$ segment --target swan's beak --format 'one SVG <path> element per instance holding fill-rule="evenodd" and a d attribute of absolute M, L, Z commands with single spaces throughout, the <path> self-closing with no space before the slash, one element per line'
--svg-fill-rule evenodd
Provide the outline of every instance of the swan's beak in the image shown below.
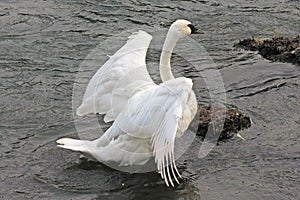
<path fill-rule="evenodd" d="M 196 28 L 194 25 L 190 24 L 187 26 L 189 26 L 191 30 L 191 34 L 203 34 L 205 33 L 201 30 Z"/>
<path fill-rule="evenodd" d="M 198 29 L 197 28 L 195 32 L 194 30 L 191 34 L 204 34 L 204 32 L 202 30 Z"/>
<path fill-rule="evenodd" d="M 197 30 L 191 33 L 192 34 L 204 34 L 204 32 L 200 29 L 195 29 Z"/>

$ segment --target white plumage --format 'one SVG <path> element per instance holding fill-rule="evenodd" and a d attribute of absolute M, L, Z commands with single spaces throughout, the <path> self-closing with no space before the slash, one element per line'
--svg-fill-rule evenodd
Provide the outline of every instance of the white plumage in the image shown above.
<path fill-rule="evenodd" d="M 113 55 L 96 73 L 89 82 L 84 95 L 82 103 L 77 110 L 77 115 L 81 116 L 90 113 L 94 113 L 105 114 L 104 122 L 114 121 L 125 106 L 134 93 L 145 88 L 155 85 L 148 73 L 145 60 L 148 47 L 153 37 L 144 31 L 140 31 L 128 37 L 129 39 L 126 44 Z"/>
<path fill-rule="evenodd" d="M 160 71 L 163 84 L 157 85 L 154 83 L 148 73 L 145 62 L 147 50 L 152 38 L 147 32 L 140 31 L 130 36 L 126 44 L 111 57 L 97 72 L 90 81 L 86 89 L 82 103 L 77 110 L 77 115 L 84 115 L 90 113 L 96 113 L 105 114 L 104 122 L 114 121 L 113 125 L 99 138 L 93 141 L 79 140 L 64 138 L 57 140 L 58 146 L 64 148 L 82 152 L 85 155 L 101 162 L 115 162 L 122 166 L 143 165 L 153 156 L 158 169 L 167 186 L 171 185 L 174 186 L 172 178 L 179 184 L 177 177 L 180 176 L 175 164 L 174 155 L 174 148 L 175 138 L 180 136 L 185 132 L 196 113 L 197 107 L 196 98 L 192 88 L 193 83 L 191 79 L 182 77 L 178 78 L 174 78 L 171 69 L 170 60 L 173 49 L 180 38 L 195 32 L 195 28 L 187 20 L 178 20 L 172 24 L 165 41 L 160 62 Z"/>

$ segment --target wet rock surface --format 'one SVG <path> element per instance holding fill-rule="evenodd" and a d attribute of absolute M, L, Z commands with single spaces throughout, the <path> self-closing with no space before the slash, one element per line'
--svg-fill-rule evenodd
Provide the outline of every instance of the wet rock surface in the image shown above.
<path fill-rule="evenodd" d="M 251 126 L 251 122 L 250 118 L 238 110 L 234 108 L 223 108 L 225 109 L 216 110 L 214 114 L 214 123 L 219 124 L 217 123 L 221 123 L 223 124 L 222 129 L 218 138 L 219 141 L 225 140 L 231 138 L 237 133 L 242 130 L 250 127 Z M 203 137 L 203 138 L 206 136 L 209 126 L 212 125 L 212 118 L 213 112 L 211 107 L 209 106 L 201 106 L 198 110 L 199 117 L 199 121 L 193 121 L 192 127 L 198 127 L 197 131 L 197 135 Z M 195 124 L 198 123 L 198 126 Z"/>
<path fill-rule="evenodd" d="M 300 66 L 300 34 L 299 36 L 292 38 L 279 37 L 269 38 L 256 38 L 254 37 L 246 39 L 243 39 L 233 45 L 237 47 L 252 51 L 256 51 L 265 58 L 272 61 L 276 61 L 287 62 L 295 64 Z"/>

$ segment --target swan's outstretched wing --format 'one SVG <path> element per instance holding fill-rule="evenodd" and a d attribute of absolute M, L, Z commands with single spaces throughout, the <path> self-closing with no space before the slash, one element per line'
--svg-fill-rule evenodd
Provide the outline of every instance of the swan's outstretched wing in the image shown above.
<path fill-rule="evenodd" d="M 121 130 L 122 134 L 128 134 L 136 138 L 147 138 L 151 139 L 153 154 L 158 170 L 168 186 L 170 182 L 173 187 L 172 175 L 178 183 L 176 176 L 180 176 L 175 165 L 174 154 L 174 144 L 179 120 L 183 117 L 182 114 L 187 102 L 188 96 L 192 89 L 192 80 L 187 78 L 178 78 L 176 79 L 170 80 L 161 84 L 135 94 L 129 101 L 125 109 L 120 114 L 115 121 L 112 127 L 117 126 L 119 130 Z M 116 134 L 113 132 L 105 136 L 109 139 L 117 137 L 120 132 Z"/>
<path fill-rule="evenodd" d="M 90 113 L 96 113 L 105 114 L 104 122 L 114 121 L 116 118 L 126 105 L 128 101 L 136 92 L 154 85 L 154 83 L 149 74 L 146 67 L 146 53 L 149 45 L 153 37 L 144 31 L 140 31 L 130 36 L 126 44 L 113 55 L 95 74 L 90 81 L 87 87 L 81 104 L 77 111 L 77 115 L 81 116 Z"/>

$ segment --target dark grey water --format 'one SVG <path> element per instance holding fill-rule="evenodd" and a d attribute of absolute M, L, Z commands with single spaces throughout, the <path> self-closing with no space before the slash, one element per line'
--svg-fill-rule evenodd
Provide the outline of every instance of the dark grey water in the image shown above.
<path fill-rule="evenodd" d="M 289 64 L 268 62 L 255 53 L 235 49 L 231 46 L 237 39 L 251 36 L 268 37 L 275 35 L 273 30 L 280 31 L 285 36 L 297 36 L 300 30 L 300 5 L 298 0 L 286 0 L 264 1 L 249 0 L 237 1 L 233 0 L 217 1 L 142 1 L 136 0 L 118 1 L 70 0 L 66 1 L 44 0 L 5 0 L 0 2 L 0 89 L 1 93 L 0 156 L 0 198 L 9 199 L 182 199 L 299 199 L 300 170 L 300 141 L 299 137 L 300 123 L 300 68 Z M 227 101 L 251 117 L 254 123 L 251 128 L 240 132 L 247 139 L 243 141 L 236 138 L 220 143 L 206 158 L 198 159 L 197 154 L 201 141 L 198 137 L 191 147 L 177 162 L 184 178 L 181 185 L 174 188 L 166 188 L 156 173 L 138 174 L 129 174 L 113 170 L 100 164 L 80 161 L 77 153 L 57 149 L 54 142 L 58 138 L 68 135 L 76 136 L 72 114 L 71 100 L 73 83 L 80 65 L 93 48 L 106 39 L 121 31 L 143 27 L 150 30 L 154 27 L 167 26 L 177 18 L 187 19 L 202 27 L 206 34 L 194 38 L 205 48 L 221 72 L 226 88 Z"/>

